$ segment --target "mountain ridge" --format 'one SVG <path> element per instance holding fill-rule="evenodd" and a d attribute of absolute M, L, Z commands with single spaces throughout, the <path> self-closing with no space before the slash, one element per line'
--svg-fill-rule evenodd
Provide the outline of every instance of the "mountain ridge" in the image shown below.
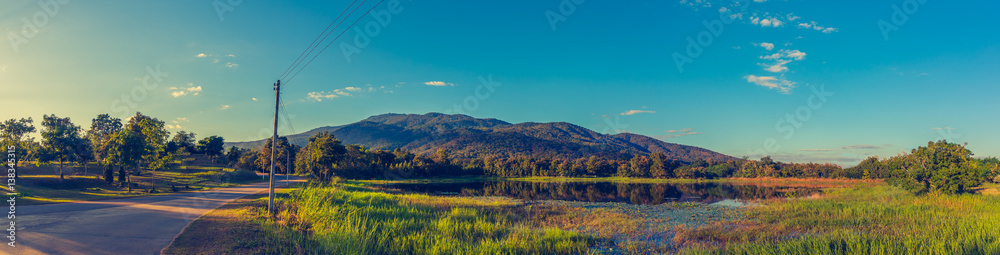
<path fill-rule="evenodd" d="M 720 161 L 729 160 L 733 157 L 698 147 L 665 142 L 651 137 L 629 133 L 601 134 L 580 126 L 565 122 L 554 122 L 548 123 L 528 122 L 515 124 L 492 118 L 481 119 L 459 114 L 452 115 L 439 113 L 415 114 L 404 114 L 389 113 L 372 116 L 351 124 L 321 127 L 298 134 L 288 136 L 289 142 L 299 146 L 305 146 L 312 135 L 325 131 L 331 133 L 345 144 L 359 144 L 371 149 L 391 150 L 399 148 L 418 154 L 430 154 L 442 148 L 456 158 L 472 159 L 482 155 L 492 155 L 504 157 L 529 156 L 552 158 L 576 158 L 594 156 L 610 159 L 628 158 L 632 155 L 662 152 L 670 159 L 691 162 L 698 159 Z M 264 143 L 265 140 L 227 143 L 226 147 L 255 148 Z"/>

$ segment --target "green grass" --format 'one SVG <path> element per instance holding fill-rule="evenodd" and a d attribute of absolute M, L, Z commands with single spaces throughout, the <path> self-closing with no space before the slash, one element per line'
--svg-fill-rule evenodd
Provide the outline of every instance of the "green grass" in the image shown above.
<path fill-rule="evenodd" d="M 169 194 L 179 192 L 203 190 L 212 188 L 233 186 L 258 180 L 240 181 L 232 181 L 224 176 L 234 169 L 214 166 L 204 166 L 182 165 L 169 169 L 155 171 L 155 177 L 150 170 L 145 170 L 142 175 L 132 175 L 132 184 L 137 185 L 130 194 L 125 187 L 109 184 L 99 176 L 102 172 L 92 163 L 88 174 L 81 173 L 82 170 L 67 164 L 65 171 L 65 180 L 60 182 L 56 163 L 45 166 L 19 169 L 20 176 L 16 188 L 19 194 L 18 203 L 22 205 L 70 202 Z M 157 193 L 146 193 L 151 178 L 155 179 Z M 6 185 L 1 190 L 7 192 Z"/>
<path fill-rule="evenodd" d="M 814 199 L 780 200 L 766 202 L 764 206 L 748 210 L 747 215 L 750 221 L 733 223 L 721 223 L 697 229 L 682 231 L 674 241 L 693 247 L 682 252 L 689 254 L 1000 254 L 1000 196 L 970 194 L 960 195 L 936 195 L 916 196 L 897 188 L 885 185 L 873 185 L 829 189 L 823 197 Z"/>
<path fill-rule="evenodd" d="M 336 186 L 325 186 L 313 185 L 292 192 L 289 197 L 278 200 L 280 210 L 276 217 L 262 224 L 271 231 L 297 236 L 304 244 L 315 244 L 304 248 L 312 253 L 327 254 L 576 254 L 585 253 L 592 238 L 553 228 L 538 229 L 528 226 L 525 219 L 516 212 L 520 202 L 502 198 L 484 198 L 438 197 L 412 194 L 400 195 L 370 191 L 358 185 L 343 184 Z"/>

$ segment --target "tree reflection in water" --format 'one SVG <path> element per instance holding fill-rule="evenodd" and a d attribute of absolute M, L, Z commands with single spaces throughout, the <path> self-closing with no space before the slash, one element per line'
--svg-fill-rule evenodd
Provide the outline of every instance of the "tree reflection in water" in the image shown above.
<path fill-rule="evenodd" d="M 746 201 L 785 197 L 799 197 L 821 192 L 821 188 L 813 187 L 760 186 L 758 185 L 733 183 L 628 183 L 606 182 L 536 182 L 514 181 L 478 181 L 462 183 L 403 183 L 387 185 L 405 192 L 436 194 L 451 194 L 467 196 L 499 196 L 531 200 L 558 200 L 592 202 L 618 202 L 636 204 L 660 204 L 670 202 L 690 202 L 713 203 L 728 199 Z"/>

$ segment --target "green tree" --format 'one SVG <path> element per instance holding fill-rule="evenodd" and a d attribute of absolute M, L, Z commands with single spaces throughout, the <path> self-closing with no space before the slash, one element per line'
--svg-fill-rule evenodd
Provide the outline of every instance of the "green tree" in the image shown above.
<path fill-rule="evenodd" d="M 107 155 L 108 142 L 115 133 L 119 132 L 122 128 L 122 124 L 120 119 L 111 117 L 107 114 L 100 114 L 92 120 L 91 128 L 87 132 L 87 136 L 89 139 L 91 145 L 95 160 L 102 163 L 105 178 L 112 183 L 114 167 L 110 165 L 103 164 Z"/>
<path fill-rule="evenodd" d="M 890 183 L 916 193 L 935 192 L 954 194 L 967 192 L 971 188 L 981 185 L 986 176 L 986 168 L 970 157 L 974 154 L 963 145 L 951 143 L 942 140 L 935 142 L 928 142 L 927 146 L 913 149 L 908 157 L 911 163 L 902 171 L 897 171 Z"/>
<path fill-rule="evenodd" d="M 32 133 L 33 133 L 37 130 L 33 125 L 33 120 L 30 118 L 10 119 L 0 123 L 0 144 L 3 148 L 7 148 L 9 146 L 16 146 L 18 151 L 25 151 L 29 154 L 20 158 L 17 163 L 31 158 L 31 155 L 37 153 L 33 146 L 34 138 L 27 136 Z"/>
<path fill-rule="evenodd" d="M 46 161 L 55 159 L 59 161 L 60 182 L 64 180 L 64 170 L 63 163 L 67 161 L 73 161 L 79 154 L 78 147 L 82 140 L 80 136 L 81 128 L 73 124 L 69 118 L 59 118 L 54 115 L 44 115 L 42 123 L 43 129 L 40 133 L 42 137 L 42 143 L 46 150 L 47 154 Z"/>
<path fill-rule="evenodd" d="M 179 131 L 172 137 L 171 142 L 178 148 L 182 148 L 189 153 L 196 153 L 197 149 L 195 144 L 196 138 L 195 139 L 196 133 L 189 133 L 185 131 Z"/>
<path fill-rule="evenodd" d="M 216 158 L 224 153 L 224 139 L 219 136 L 211 136 L 203 139 L 199 141 L 196 147 L 198 152 L 206 154 L 209 158 Z M 285 142 L 287 145 L 287 138 Z"/>
<path fill-rule="evenodd" d="M 328 132 L 321 132 L 311 137 L 305 151 L 304 166 L 305 170 L 320 180 L 330 180 L 334 173 L 333 172 L 337 162 L 343 157 L 346 152 L 346 148 L 333 135 Z"/>
<path fill-rule="evenodd" d="M 657 151 L 652 154 L 651 157 L 650 175 L 655 178 L 667 178 L 672 177 L 668 173 L 667 165 L 665 164 L 665 160 L 666 156 L 664 153 Z"/>
<path fill-rule="evenodd" d="M 141 127 L 136 123 L 130 123 L 128 127 L 114 134 L 109 142 L 105 164 L 110 165 L 118 166 L 122 169 L 133 166 L 138 168 L 143 156 L 150 150 L 149 146 L 146 141 L 141 132 Z M 119 182 L 124 182 L 128 188 L 128 192 L 131 192 L 131 171 L 120 170 L 119 177 Z"/>

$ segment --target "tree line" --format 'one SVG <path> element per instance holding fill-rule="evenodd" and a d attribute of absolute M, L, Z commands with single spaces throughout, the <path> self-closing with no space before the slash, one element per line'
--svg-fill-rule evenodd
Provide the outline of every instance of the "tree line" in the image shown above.
<path fill-rule="evenodd" d="M 755 161 L 746 158 L 717 161 L 697 159 L 689 163 L 670 159 L 661 152 L 633 155 L 629 158 L 609 159 L 592 156 L 584 158 L 544 158 L 524 155 L 510 157 L 482 154 L 470 159 L 449 156 L 447 151 L 439 149 L 432 155 L 418 155 L 402 150 L 368 150 L 359 145 L 345 145 L 326 131 L 310 137 L 307 147 L 298 148 L 281 138 L 278 144 L 291 153 L 295 172 L 307 174 L 319 180 L 329 180 L 334 177 L 367 179 L 371 178 L 386 179 L 427 177 L 469 176 L 528 177 L 538 176 L 555 177 L 623 177 L 646 178 L 685 178 L 690 179 L 788 177 L 807 178 L 884 179 L 889 183 L 917 193 L 935 192 L 962 193 L 987 181 L 1000 182 L 1000 162 L 995 158 L 976 159 L 966 146 L 945 141 L 929 142 L 927 147 L 914 148 L 911 153 L 883 159 L 874 156 L 864 160 L 857 166 L 845 168 L 833 164 L 803 163 L 786 163 L 775 161 L 769 155 Z M 256 162 L 256 169 L 265 170 L 269 161 L 259 158 L 270 153 L 270 142 L 259 151 L 239 159 L 240 163 Z"/>
<path fill-rule="evenodd" d="M 87 173 L 87 165 L 94 161 L 103 171 L 103 177 L 107 182 L 126 187 L 130 193 L 133 185 L 131 175 L 142 174 L 143 169 L 154 171 L 164 169 L 179 155 L 187 153 L 202 153 L 217 159 L 222 155 L 224 140 L 221 136 L 209 136 L 195 143 L 195 134 L 179 131 L 170 139 L 170 132 L 165 129 L 165 122 L 138 112 L 124 121 L 106 114 L 99 114 L 91 122 L 90 128 L 86 130 L 72 122 L 68 117 L 62 118 L 55 115 L 42 115 L 41 130 L 36 129 L 33 118 L 10 119 L 0 123 L 0 142 L 4 147 L 15 146 L 20 153 L 18 163 L 34 161 L 38 166 L 58 161 L 59 181 L 65 181 L 64 167 L 66 163 L 74 163 Z M 38 131 L 42 140 L 37 141 L 29 135 Z M 150 192 L 155 192 L 155 185 L 151 177 Z M 118 178 L 116 183 L 115 178 L 116 173 Z"/>

